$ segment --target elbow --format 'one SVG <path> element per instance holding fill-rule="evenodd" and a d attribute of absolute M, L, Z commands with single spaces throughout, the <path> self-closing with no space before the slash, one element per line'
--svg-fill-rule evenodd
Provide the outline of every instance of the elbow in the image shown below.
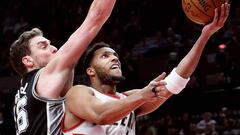
<path fill-rule="evenodd" d="M 96 22 L 98 24 L 99 23 L 101 26 L 107 20 L 106 18 L 108 18 L 104 14 L 98 15 L 95 16 L 95 18 L 93 19 L 95 23 Z M 100 23 L 99 22 L 100 22 Z"/>
<path fill-rule="evenodd" d="M 102 9 L 98 9 L 95 13 L 95 18 L 96 16 L 97 20 L 102 20 L 100 19 L 106 18 L 106 11 Z"/>
<path fill-rule="evenodd" d="M 111 14 L 109 14 L 103 9 L 96 9 L 96 10 L 89 14 L 92 21 L 97 23 L 101 22 L 105 22 L 110 15 Z"/>
<path fill-rule="evenodd" d="M 96 21 L 102 20 L 103 17 L 104 19 L 104 12 L 102 10 L 98 10 L 92 14 L 92 19 L 94 19 Z"/>

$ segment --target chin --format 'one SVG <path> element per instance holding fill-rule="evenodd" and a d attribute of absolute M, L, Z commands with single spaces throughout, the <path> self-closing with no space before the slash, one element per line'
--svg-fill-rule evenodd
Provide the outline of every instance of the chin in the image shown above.
<path fill-rule="evenodd" d="M 119 82 L 125 80 L 125 77 L 121 75 L 122 76 L 113 76 L 111 77 L 112 81 L 117 82 Z"/>
<path fill-rule="evenodd" d="M 120 78 L 123 77 L 122 74 L 116 74 L 112 75 L 112 77 Z"/>
<path fill-rule="evenodd" d="M 113 72 L 114 77 L 115 76 L 117 76 L 121 77 L 122 75 L 122 73 L 120 69 L 119 71 L 117 71 Z"/>

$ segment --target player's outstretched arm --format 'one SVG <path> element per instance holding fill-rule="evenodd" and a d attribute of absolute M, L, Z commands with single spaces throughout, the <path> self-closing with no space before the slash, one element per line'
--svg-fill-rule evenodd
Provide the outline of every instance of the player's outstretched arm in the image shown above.
<path fill-rule="evenodd" d="M 113 8 L 116 1 L 117 0 L 94 0 L 84 21 L 80 27 L 74 32 L 63 46 L 59 49 L 58 54 L 60 60 L 58 62 L 63 65 L 64 68 L 75 64 L 86 49 L 90 43 L 96 36 L 98 32 L 99 32 L 103 25 L 107 20 L 109 18 Z M 62 63 L 63 60 L 67 60 L 63 62 Z"/>
<path fill-rule="evenodd" d="M 218 9 L 215 9 L 215 13 L 214 20 L 209 24 L 205 25 L 200 36 L 193 46 L 189 53 L 187 54 L 179 64 L 176 69 L 176 71 L 181 77 L 186 78 L 190 77 L 196 68 L 196 66 L 197 66 L 203 50 L 208 41 L 211 36 L 221 28 L 223 27 L 226 21 L 229 14 L 230 7 L 231 6 L 227 3 L 224 4 L 223 5 L 222 3 L 220 15 L 217 10 Z"/>
<path fill-rule="evenodd" d="M 95 37 L 103 25 L 109 17 L 115 4 L 116 0 L 94 0 L 82 25 L 71 35 L 67 41 L 59 50 L 53 60 L 52 59 L 44 69 L 39 78 L 37 86 L 37 91 L 39 95 L 44 97 L 51 98 L 56 98 L 63 94 L 63 90 L 67 90 L 70 88 L 72 79 L 73 73 L 73 69 L 76 64 L 83 53 L 90 43 Z"/>
<path fill-rule="evenodd" d="M 167 84 L 165 88 L 161 86 L 162 87 L 156 87 L 156 89 L 160 89 L 161 90 L 161 94 L 159 100 L 160 101 L 156 101 L 153 103 L 147 103 L 143 105 L 138 109 L 139 115 L 143 115 L 151 112 L 155 110 L 162 104 L 170 97 L 174 94 L 178 94 L 180 92 L 184 89 L 190 77 L 195 70 L 198 64 L 204 48 L 208 41 L 211 36 L 221 28 L 223 27 L 226 21 L 229 14 L 230 6 L 228 3 L 224 3 L 226 4 L 222 4 L 220 15 L 217 10 L 218 9 L 215 9 L 215 13 L 214 20 L 209 24 L 205 25 L 200 36 L 193 46 L 189 52 L 180 62 L 177 67 L 173 69 L 173 70 L 164 80 Z"/>

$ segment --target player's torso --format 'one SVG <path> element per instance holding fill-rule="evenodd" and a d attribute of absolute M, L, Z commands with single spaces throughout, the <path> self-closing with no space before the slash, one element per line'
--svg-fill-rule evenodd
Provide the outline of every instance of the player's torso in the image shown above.
<path fill-rule="evenodd" d="M 111 125 L 98 125 L 85 121 L 80 124 L 79 124 L 68 130 L 65 130 L 64 135 L 105 135 L 135 135 L 135 117 L 134 112 L 132 112 L 129 114 L 121 120 L 118 121 Z M 96 97 L 104 102 L 111 100 L 118 100 L 126 97 L 124 94 L 118 93 L 115 95 L 106 95 L 97 91 L 93 89 L 91 90 L 94 92 L 94 96 L 96 96 Z"/>
<path fill-rule="evenodd" d="M 14 113 L 15 124 L 16 130 L 16 134 L 23 135 L 56 135 L 54 134 L 59 135 L 60 133 L 60 122 L 64 109 L 63 103 L 63 99 L 57 100 L 50 100 L 40 97 L 36 94 L 34 89 L 38 75 L 37 70 L 29 73 L 22 79 L 20 88 L 17 92 L 15 96 Z"/>
<path fill-rule="evenodd" d="M 106 135 L 135 135 L 135 116 L 134 112 L 132 112 L 130 113 L 122 119 L 118 121 L 111 125 L 104 125 L 102 126 L 106 133 Z M 111 100 L 117 100 L 122 99 L 127 97 L 127 96 L 121 93 L 117 93 L 114 95 L 108 94 L 108 95 L 101 93 L 98 91 L 93 89 L 93 91 L 96 97 L 104 102 Z"/>

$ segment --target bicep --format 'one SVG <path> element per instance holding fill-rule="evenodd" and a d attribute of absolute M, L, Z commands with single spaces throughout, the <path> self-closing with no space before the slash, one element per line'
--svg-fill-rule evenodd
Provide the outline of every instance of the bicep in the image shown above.
<path fill-rule="evenodd" d="M 103 106 L 103 102 L 96 98 L 91 91 L 91 90 L 88 89 L 80 86 L 81 87 L 77 86 L 79 87 L 74 87 L 70 89 L 66 97 L 66 105 L 70 112 L 71 112 L 79 118 L 86 120 L 90 122 L 96 123 L 98 119 L 98 111 L 101 107 L 102 104 Z"/>
<path fill-rule="evenodd" d="M 50 72 L 47 67 L 44 67 L 41 72 L 38 79 L 36 86 L 36 90 L 39 95 L 43 97 L 50 98 L 57 98 L 61 96 L 64 96 L 63 91 L 66 91 L 72 87 L 73 78 L 74 74 L 73 75 L 73 70 L 67 69 L 63 70 L 60 72 Z"/>

